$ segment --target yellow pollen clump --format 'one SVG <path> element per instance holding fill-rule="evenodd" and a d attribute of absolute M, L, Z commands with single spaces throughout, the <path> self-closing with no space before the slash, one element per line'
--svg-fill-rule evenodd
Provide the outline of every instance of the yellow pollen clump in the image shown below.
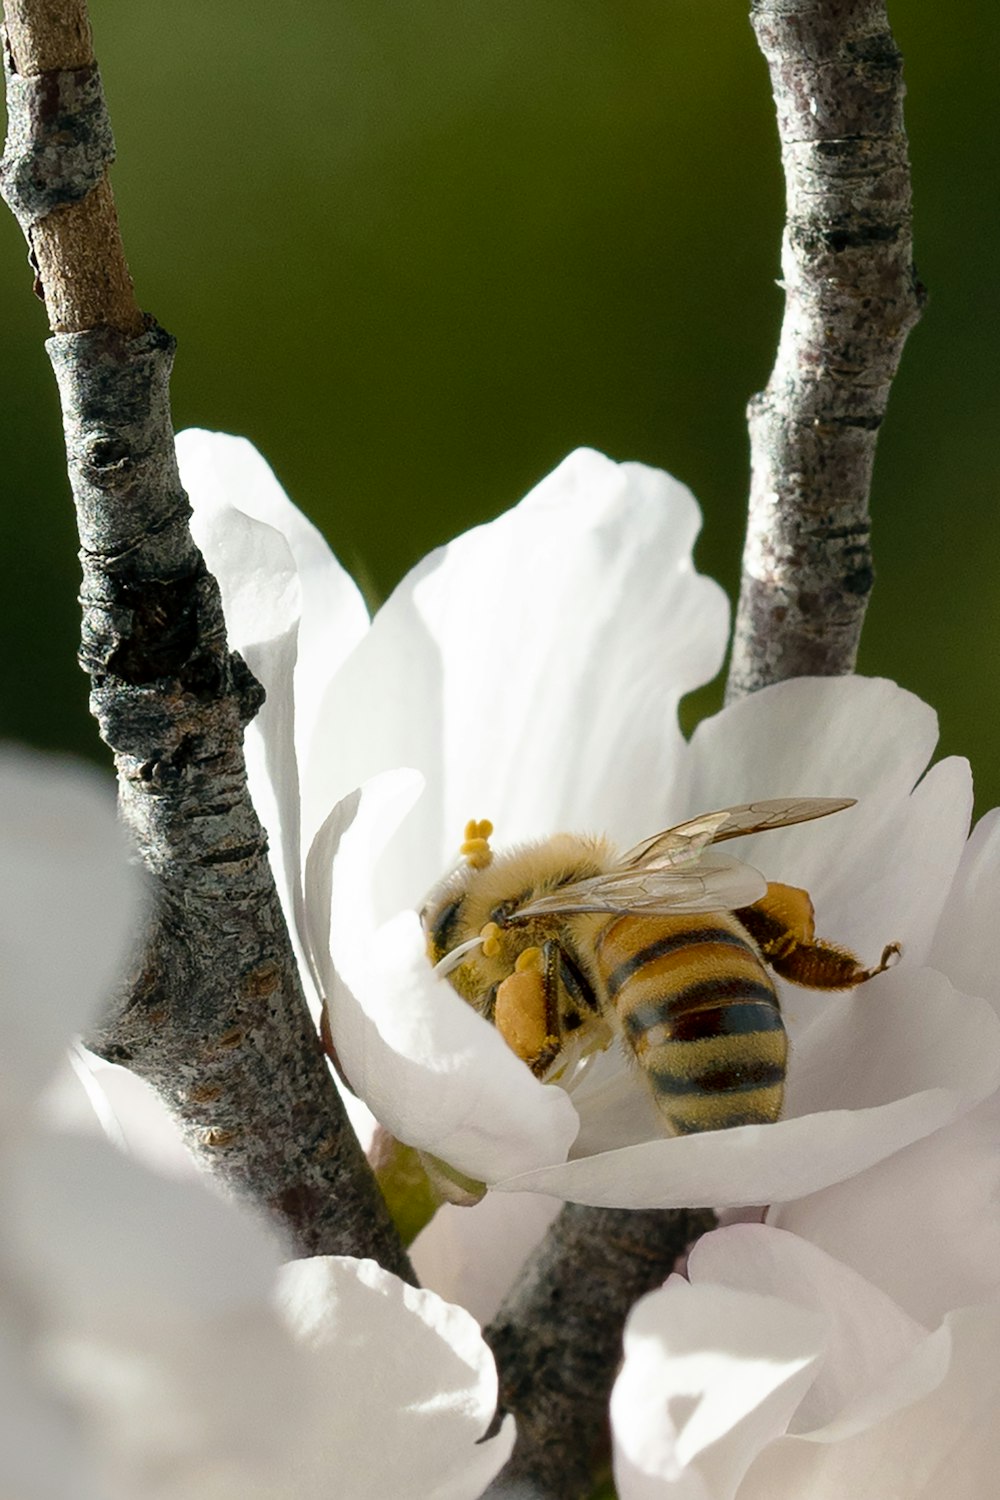
<path fill-rule="evenodd" d="M 485 869 L 491 863 L 493 855 L 489 843 L 489 839 L 493 831 L 493 824 L 488 820 L 471 820 L 465 825 L 464 840 L 460 847 L 460 853 L 474 869 Z"/>
<path fill-rule="evenodd" d="M 524 972 L 530 969 L 541 970 L 542 964 L 542 949 L 536 945 L 525 949 L 519 954 L 515 962 L 515 972 Z"/>
<path fill-rule="evenodd" d="M 491 921 L 484 925 L 480 933 L 482 940 L 482 954 L 487 957 L 494 957 L 499 953 L 500 947 L 499 935 L 500 929 L 497 923 Z"/>

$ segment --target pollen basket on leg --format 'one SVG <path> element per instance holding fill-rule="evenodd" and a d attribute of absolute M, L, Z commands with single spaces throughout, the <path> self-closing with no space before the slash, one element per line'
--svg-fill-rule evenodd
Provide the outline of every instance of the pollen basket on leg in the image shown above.
<path fill-rule="evenodd" d="M 558 1038 L 549 1030 L 545 988 L 542 972 L 536 963 L 515 969 L 498 987 L 494 1012 L 494 1024 L 512 1049 L 521 1059 L 531 1065 L 538 1059 L 551 1053 L 558 1045 Z"/>

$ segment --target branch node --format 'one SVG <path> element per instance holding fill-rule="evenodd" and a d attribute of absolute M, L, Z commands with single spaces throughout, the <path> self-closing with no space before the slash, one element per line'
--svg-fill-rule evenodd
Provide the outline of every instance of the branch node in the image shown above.
<path fill-rule="evenodd" d="M 0 168 L 0 191 L 27 238 L 37 221 L 64 205 L 80 202 L 98 185 L 115 157 L 115 144 L 97 65 L 24 76 L 13 70 L 9 47 L 3 46 L 10 125 Z"/>

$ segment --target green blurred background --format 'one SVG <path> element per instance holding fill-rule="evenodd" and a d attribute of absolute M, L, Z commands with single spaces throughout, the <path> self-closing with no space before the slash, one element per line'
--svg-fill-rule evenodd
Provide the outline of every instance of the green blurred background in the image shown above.
<path fill-rule="evenodd" d="M 179 338 L 174 390 L 175 422 L 248 434 L 375 601 L 432 545 L 504 508 L 579 443 L 664 466 L 693 487 L 707 515 L 697 560 L 733 592 L 738 580 L 747 474 L 744 403 L 767 380 L 782 308 L 777 279 L 783 194 L 770 96 L 743 2 L 717 0 L 304 0 L 287 7 L 224 0 L 92 0 L 93 22 L 120 153 L 113 178 L 140 302 Z M 981 808 L 998 803 L 1000 531 L 997 486 L 999 161 L 996 109 L 1000 9 L 994 0 L 909 0 L 889 6 L 907 69 L 918 267 L 932 300 L 908 346 L 881 439 L 873 500 L 878 578 L 860 668 L 893 677 L 938 707 L 943 750 L 971 756 Z M 76 664 L 78 571 L 56 400 L 19 231 L 0 215 L 3 450 L 4 733 L 102 758 Z M 699 696 L 692 715 L 719 702 L 719 688 Z"/>

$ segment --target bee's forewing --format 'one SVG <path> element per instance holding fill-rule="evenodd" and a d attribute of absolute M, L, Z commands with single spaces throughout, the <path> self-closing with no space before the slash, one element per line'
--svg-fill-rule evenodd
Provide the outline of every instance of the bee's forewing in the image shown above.
<path fill-rule="evenodd" d="M 654 835 L 627 851 L 618 862 L 618 868 L 630 869 L 657 864 L 672 866 L 682 865 L 697 858 L 706 847 L 717 839 L 719 830 L 729 815 L 728 811 L 708 814 Z"/>
<path fill-rule="evenodd" d="M 738 860 L 720 857 L 681 867 L 618 869 L 561 887 L 530 902 L 507 919 L 514 922 L 535 917 L 595 913 L 679 914 L 738 909 L 759 900 L 766 893 L 767 881 L 761 873 Z"/>
<path fill-rule="evenodd" d="M 763 875 L 741 861 L 708 852 L 710 846 L 728 839 L 821 818 L 854 805 L 853 799 L 811 798 L 763 800 L 706 814 L 655 835 L 631 849 L 608 872 L 561 887 L 528 903 L 507 919 L 515 922 L 545 915 L 596 913 L 677 913 L 731 910 L 750 905 L 764 896 L 768 885 Z"/>
<path fill-rule="evenodd" d="M 854 805 L 854 799 L 812 798 L 792 798 L 767 800 L 741 805 L 704 815 L 647 839 L 627 852 L 620 861 L 621 868 L 682 865 L 694 859 L 709 845 L 736 837 L 783 827 L 827 816 Z"/>
<path fill-rule="evenodd" d="M 832 798 L 804 798 L 800 797 L 756 802 L 726 810 L 726 820 L 714 835 L 713 842 L 797 824 L 825 817 L 855 805 L 856 799 Z"/>

